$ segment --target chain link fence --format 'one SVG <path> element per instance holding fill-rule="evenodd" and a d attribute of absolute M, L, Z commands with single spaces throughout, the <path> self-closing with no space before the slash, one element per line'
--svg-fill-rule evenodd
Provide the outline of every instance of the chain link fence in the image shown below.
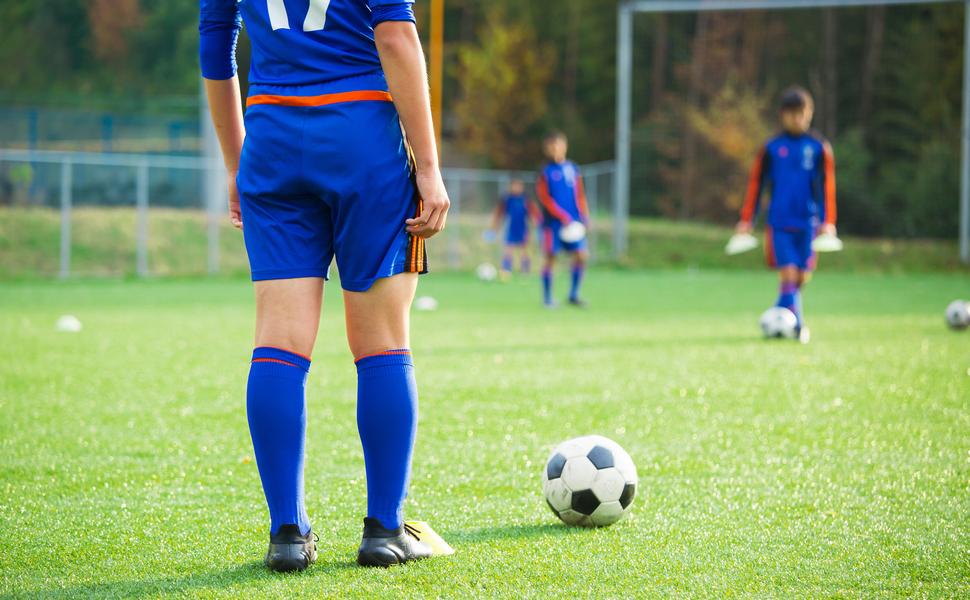
<path fill-rule="evenodd" d="M 222 194 L 211 191 L 225 180 L 222 166 L 189 156 L 92 152 L 73 152 L 0 149 L 0 239 L 0 274 L 8 276 L 80 276 L 240 274 L 248 269 L 240 235 L 229 226 Z M 486 242 L 483 233 L 489 226 L 497 203 L 512 179 L 522 179 L 533 198 L 535 172 L 444 168 L 443 175 L 452 203 L 448 229 L 428 246 L 435 268 L 464 269 L 499 260 L 500 246 Z M 581 166 L 593 222 L 589 235 L 593 261 L 612 257 L 613 238 L 612 209 L 614 170 L 612 161 Z"/>

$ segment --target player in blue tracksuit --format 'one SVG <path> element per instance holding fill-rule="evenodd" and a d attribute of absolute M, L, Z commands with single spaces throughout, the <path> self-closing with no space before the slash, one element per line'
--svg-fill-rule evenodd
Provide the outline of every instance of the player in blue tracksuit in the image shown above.
<path fill-rule="evenodd" d="M 303 570 L 317 557 L 304 500 L 305 384 L 321 312 L 323 283 L 335 257 L 344 294 L 348 341 L 358 372 L 357 423 L 363 449 L 367 482 L 367 512 L 358 563 L 384 566 L 430 555 L 430 548 L 405 534 L 402 519 L 416 428 L 417 394 L 409 345 L 408 313 L 419 275 L 427 270 L 424 242 L 444 227 L 449 203 L 439 170 L 423 57 L 409 0 L 200 0 L 200 61 L 212 115 L 228 174 L 230 219 L 243 232 L 256 293 L 256 335 L 247 388 L 247 414 L 257 465 L 270 514 L 270 543 L 265 562 L 272 570 Z M 252 48 L 249 94 L 243 119 L 234 53 L 241 23 L 246 25 Z"/>
<path fill-rule="evenodd" d="M 807 91 L 794 86 L 782 93 L 780 114 L 783 132 L 768 140 L 760 152 L 752 171 L 737 230 L 740 234 L 750 232 L 759 210 L 761 196 L 766 187 L 771 186 L 771 200 L 767 211 L 765 241 L 766 258 L 769 266 L 778 270 L 780 278 L 780 291 L 776 306 L 792 309 L 798 320 L 799 340 L 808 342 L 808 328 L 804 325 L 801 297 L 801 290 L 816 266 L 816 255 L 812 248 L 813 239 L 821 233 L 835 235 L 836 209 L 834 156 L 830 144 L 820 135 L 810 130 L 814 109 L 813 99 Z"/>
<path fill-rule="evenodd" d="M 552 274 L 556 256 L 561 249 L 571 253 L 573 260 L 569 304 L 581 307 L 586 305 L 579 294 L 588 254 L 586 239 L 573 242 L 562 241 L 559 236 L 562 228 L 575 220 L 589 226 L 589 213 L 582 178 L 576 164 L 567 159 L 568 141 L 564 133 L 556 131 L 546 136 L 543 146 L 544 152 L 549 161 L 542 168 L 537 176 L 536 193 L 543 210 L 542 242 L 545 259 L 542 272 L 543 292 L 543 303 L 548 307 L 555 306 L 552 296 Z"/>
<path fill-rule="evenodd" d="M 520 269 L 522 273 L 529 273 L 531 264 L 531 258 L 528 245 L 530 230 L 533 224 L 539 221 L 538 210 L 525 194 L 524 183 L 519 179 L 513 179 L 510 183 L 506 194 L 500 200 L 493 215 L 492 232 L 496 231 L 505 223 L 505 232 L 503 256 L 501 266 L 501 274 L 506 278 L 511 275 L 513 268 L 515 253 L 519 253 Z"/>

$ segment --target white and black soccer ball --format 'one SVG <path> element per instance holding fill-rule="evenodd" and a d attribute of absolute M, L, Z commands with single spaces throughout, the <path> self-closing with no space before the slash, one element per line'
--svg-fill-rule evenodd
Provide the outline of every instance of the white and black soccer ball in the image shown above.
<path fill-rule="evenodd" d="M 486 282 L 494 281 L 498 274 L 496 267 L 490 263 L 481 263 L 476 269 L 476 274 L 479 279 Z"/>
<path fill-rule="evenodd" d="M 970 326 L 970 303 L 962 300 L 955 300 L 947 306 L 945 313 L 946 324 L 952 329 L 957 330 L 963 330 Z"/>
<path fill-rule="evenodd" d="M 796 315 L 790 309 L 776 306 L 769 309 L 763 313 L 760 319 L 760 327 L 765 337 L 772 338 L 792 338 L 796 337 L 798 322 Z"/>
<path fill-rule="evenodd" d="M 607 526 L 621 519 L 629 510 L 637 490 L 638 480 L 636 468 L 628 453 L 614 441 L 598 435 L 591 435 L 568 440 L 558 445 L 549 457 L 542 478 L 544 495 L 549 507 L 565 524 L 589 527 Z"/>

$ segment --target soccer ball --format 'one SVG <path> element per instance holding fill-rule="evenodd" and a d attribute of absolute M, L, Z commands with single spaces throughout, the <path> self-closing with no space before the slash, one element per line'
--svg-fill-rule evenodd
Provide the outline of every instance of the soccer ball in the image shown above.
<path fill-rule="evenodd" d="M 796 315 L 790 310 L 786 308 L 776 306 L 769 309 L 763 313 L 760 319 L 760 326 L 765 337 L 772 338 L 795 338 L 798 324 Z"/>
<path fill-rule="evenodd" d="M 433 311 L 437 309 L 439 304 L 437 300 L 430 296 L 420 296 L 415 300 L 414 305 L 415 309 L 419 311 Z"/>
<path fill-rule="evenodd" d="M 636 467 L 628 454 L 617 443 L 602 436 L 591 435 L 568 440 L 558 445 L 548 460 L 542 478 L 544 495 L 549 507 L 565 524 L 589 527 L 607 526 L 621 519 L 628 512 L 636 493 L 638 482 Z"/>
<path fill-rule="evenodd" d="M 480 280 L 488 282 L 496 279 L 497 275 L 497 270 L 495 266 L 489 263 L 482 263 L 477 267 L 476 272 L 477 276 Z"/>
<path fill-rule="evenodd" d="M 958 330 L 966 329 L 970 324 L 970 304 L 962 300 L 955 300 L 949 304 L 946 309 L 945 316 L 947 324 L 951 329 Z"/>

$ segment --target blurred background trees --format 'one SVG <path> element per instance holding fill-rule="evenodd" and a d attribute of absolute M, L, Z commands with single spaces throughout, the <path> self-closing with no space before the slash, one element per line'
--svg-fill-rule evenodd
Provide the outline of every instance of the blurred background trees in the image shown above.
<path fill-rule="evenodd" d="M 834 144 L 839 170 L 841 227 L 859 235 L 952 236 L 956 233 L 962 58 L 962 6 L 944 5 L 913 7 L 639 16 L 636 21 L 632 210 L 638 214 L 725 222 L 734 219 L 749 167 L 760 142 L 775 129 L 775 99 L 781 88 L 795 82 L 807 86 L 817 95 L 817 126 Z M 490 0 L 448 0 L 446 7 L 445 161 L 451 164 L 531 169 L 541 160 L 538 138 L 545 129 L 560 128 L 570 134 L 572 155 L 579 163 L 613 158 L 616 0 Z M 196 0 L 91 0 L 7 0 L 0 4 L 4 33 L 0 40 L 0 110 L 39 106 L 135 113 L 195 113 L 198 88 Z M 420 30 L 427 34 L 427 2 L 416 4 Z M 14 143 L 4 132 L 0 126 L 0 146 Z"/>

